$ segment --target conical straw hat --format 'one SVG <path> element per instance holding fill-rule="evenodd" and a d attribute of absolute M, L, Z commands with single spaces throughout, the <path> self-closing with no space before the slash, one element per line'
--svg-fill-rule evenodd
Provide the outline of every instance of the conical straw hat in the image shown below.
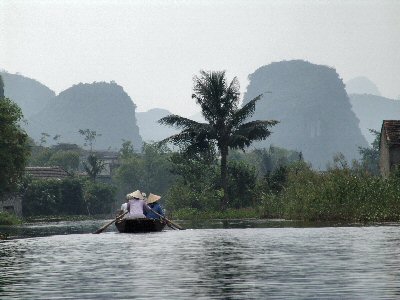
<path fill-rule="evenodd" d="M 161 200 L 161 196 L 150 193 L 147 199 L 147 204 L 148 204 L 158 201 L 160 198 Z"/>
<path fill-rule="evenodd" d="M 138 198 L 136 199 L 143 199 L 143 197 L 140 191 L 138 190 L 137 190 L 127 195 L 131 198 L 128 199 Z"/>

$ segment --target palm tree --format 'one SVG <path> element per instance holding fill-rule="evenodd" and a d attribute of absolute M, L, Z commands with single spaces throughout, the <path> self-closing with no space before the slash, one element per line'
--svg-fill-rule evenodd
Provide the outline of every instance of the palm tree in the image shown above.
<path fill-rule="evenodd" d="M 213 72 L 200 71 L 200 76 L 194 76 L 194 92 L 192 96 L 201 107 L 203 116 L 208 123 L 201 123 L 176 115 L 169 115 L 159 120 L 159 123 L 166 125 L 173 126 L 182 130 L 180 133 L 171 136 L 163 140 L 162 143 L 168 142 L 183 147 L 185 154 L 193 154 L 201 152 L 208 151 L 216 146 L 218 148 L 221 158 L 221 171 L 220 175 L 222 188 L 224 193 L 221 202 L 221 209 L 226 209 L 229 201 L 227 191 L 227 158 L 229 149 L 243 149 L 249 146 L 253 141 L 262 140 L 268 137 L 272 133 L 267 129 L 278 123 L 276 120 L 257 120 L 244 123 L 246 119 L 253 115 L 256 102 L 261 99 L 262 94 L 258 96 L 239 109 L 238 105 L 240 100 L 239 83 L 236 77 L 227 85 L 225 71 Z"/>

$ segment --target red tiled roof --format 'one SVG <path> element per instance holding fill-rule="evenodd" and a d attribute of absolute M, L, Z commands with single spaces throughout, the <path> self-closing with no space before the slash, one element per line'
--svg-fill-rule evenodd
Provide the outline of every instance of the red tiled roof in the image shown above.
<path fill-rule="evenodd" d="M 60 167 L 56 166 L 57 167 L 26 167 L 25 170 L 28 174 L 35 178 L 42 179 L 61 179 L 66 178 L 71 176 L 65 170 Z"/>
<path fill-rule="evenodd" d="M 382 126 L 382 133 L 384 129 L 385 135 L 384 137 L 387 143 L 392 145 L 396 144 L 400 144 L 400 120 L 384 120 Z"/>

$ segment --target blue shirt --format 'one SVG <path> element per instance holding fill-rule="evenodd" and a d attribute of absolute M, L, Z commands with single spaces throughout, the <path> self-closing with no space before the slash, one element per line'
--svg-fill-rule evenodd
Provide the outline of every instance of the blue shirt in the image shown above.
<path fill-rule="evenodd" d="M 155 203 L 148 204 L 149 207 L 156 212 L 161 215 L 164 216 L 164 213 L 159 203 L 155 202 Z M 149 211 L 146 213 L 146 217 L 148 218 L 155 219 L 159 219 L 160 217 L 151 211 Z"/>

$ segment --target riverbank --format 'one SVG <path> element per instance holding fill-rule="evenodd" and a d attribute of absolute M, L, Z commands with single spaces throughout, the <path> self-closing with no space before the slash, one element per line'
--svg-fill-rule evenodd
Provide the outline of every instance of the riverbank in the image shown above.
<path fill-rule="evenodd" d="M 62 215 L 40 216 L 31 216 L 23 220 L 24 223 L 50 223 L 66 221 L 80 221 L 97 220 L 101 220 L 113 218 L 115 217 L 110 214 L 103 214 L 99 215 Z"/>
<path fill-rule="evenodd" d="M 278 194 L 267 193 L 262 195 L 260 203 L 262 213 L 267 217 L 276 217 L 295 220 L 312 221 L 359 222 L 363 223 L 380 222 L 400 222 L 400 177 L 394 175 L 387 179 L 377 176 L 372 176 L 364 172 L 359 172 L 349 169 L 333 169 L 323 173 L 319 173 L 307 168 L 296 169 L 290 170 L 283 190 Z"/>
<path fill-rule="evenodd" d="M 0 225 L 7 226 L 13 225 L 17 225 L 22 223 L 22 220 L 15 216 L 15 215 L 7 213 L 8 212 L 0 212 Z M 8 234 L 4 232 L 0 232 L 0 240 L 4 240 L 8 239 Z"/>
<path fill-rule="evenodd" d="M 10 214 L 6 212 L 0 212 L 0 225 L 14 225 L 21 224 L 22 222 L 22 220 L 13 214 Z"/>
<path fill-rule="evenodd" d="M 187 220 L 200 220 L 223 219 L 258 219 L 263 218 L 258 208 L 252 208 L 232 209 L 228 209 L 224 211 L 216 211 L 218 210 L 210 211 L 201 211 L 196 209 L 190 208 L 185 208 L 172 212 L 170 216 L 166 216 L 172 219 Z"/>
<path fill-rule="evenodd" d="M 12 214 L 0 212 L 0 240 L 6 240 L 10 238 L 10 231 L 14 231 L 9 228 L 18 228 L 23 231 L 22 227 L 31 225 L 38 226 L 39 223 L 40 226 L 48 224 L 67 223 L 79 222 L 84 221 L 92 221 L 100 226 L 105 221 L 103 220 L 114 218 L 110 215 L 100 215 L 90 216 L 84 215 L 50 216 L 34 216 L 27 218 L 22 219 Z"/>
<path fill-rule="evenodd" d="M 185 208 L 167 213 L 166 217 L 171 220 L 185 220 L 189 221 L 204 220 L 249 220 L 253 219 L 266 220 L 287 220 L 299 222 L 320 223 L 357 223 L 361 224 L 395 222 L 400 222 L 400 215 L 397 211 L 393 209 L 389 212 L 389 207 L 385 207 L 386 201 L 383 199 L 379 201 L 357 201 L 357 205 L 352 201 L 347 201 L 343 197 L 338 201 L 331 200 L 328 206 L 326 199 L 322 198 L 313 199 L 312 204 L 299 196 L 298 201 L 290 201 L 281 196 L 269 195 L 264 195 L 260 204 L 256 207 L 241 208 L 235 209 L 231 208 L 224 211 L 219 210 L 205 211 L 192 208 Z M 26 223 L 49 223 L 81 221 L 96 221 L 113 219 L 115 216 L 110 214 L 104 215 L 71 215 L 49 216 L 32 216 L 28 218 L 21 219 L 9 214 L 0 213 L 0 225 L 16 225 Z M 308 205 L 304 205 L 306 201 Z"/>

